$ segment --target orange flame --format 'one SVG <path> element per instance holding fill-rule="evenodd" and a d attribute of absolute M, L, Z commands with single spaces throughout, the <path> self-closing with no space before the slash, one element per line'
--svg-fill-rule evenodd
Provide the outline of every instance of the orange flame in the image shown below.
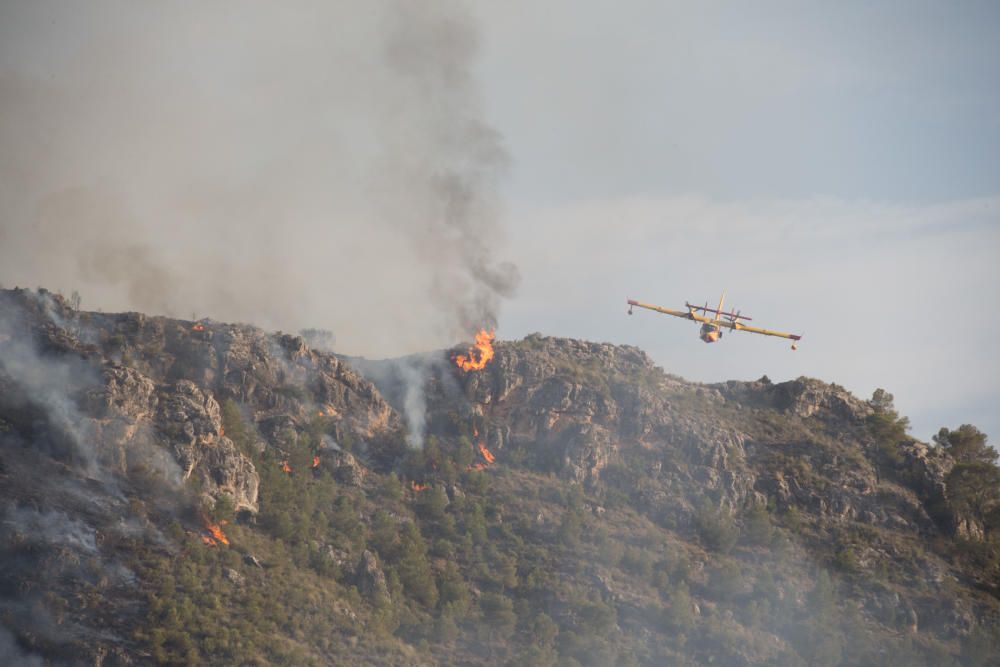
<path fill-rule="evenodd" d="M 211 535 L 211 538 L 207 535 L 202 536 L 203 543 L 213 546 L 215 546 L 216 541 L 223 543 L 221 544 L 229 545 L 229 540 L 223 532 L 221 526 L 227 524 L 226 520 L 220 521 L 220 524 L 214 524 L 209 521 L 207 517 L 203 517 L 203 521 L 205 528 Z"/>
<path fill-rule="evenodd" d="M 475 335 L 475 343 L 468 351 L 468 356 L 460 354 L 456 356 L 454 360 L 457 366 L 463 371 L 480 370 L 494 357 L 494 351 L 492 343 L 495 337 L 495 332 L 489 332 L 484 329 Z"/>
<path fill-rule="evenodd" d="M 195 323 L 191 328 L 192 331 L 204 331 L 205 329 L 204 325 L 200 323 Z"/>
<path fill-rule="evenodd" d="M 312 466 L 314 468 L 318 467 L 320 464 L 320 457 L 317 455 L 313 457 L 313 461 Z"/>
<path fill-rule="evenodd" d="M 411 487 L 414 491 L 419 492 L 425 490 L 429 486 L 426 484 L 419 484 L 415 481 L 411 481 Z"/>
<path fill-rule="evenodd" d="M 486 464 L 480 462 L 474 464 L 469 467 L 470 470 L 482 471 L 486 469 Z"/>
<path fill-rule="evenodd" d="M 282 464 L 282 470 L 286 473 L 291 473 L 292 469 L 289 464 L 287 460 L 283 461 L 282 460 L 281 466 Z"/>
<path fill-rule="evenodd" d="M 495 457 L 486 447 L 483 443 L 479 443 L 478 446 L 479 451 L 487 463 L 491 464 L 495 462 Z"/>

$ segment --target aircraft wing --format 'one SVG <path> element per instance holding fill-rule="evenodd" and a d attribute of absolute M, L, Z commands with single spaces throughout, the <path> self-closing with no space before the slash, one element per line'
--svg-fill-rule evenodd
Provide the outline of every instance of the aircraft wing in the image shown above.
<path fill-rule="evenodd" d="M 745 325 L 739 322 L 721 321 L 719 325 L 738 331 L 743 331 L 770 336 L 780 337 L 797 341 L 801 339 L 801 335 L 792 334 Z"/>
<path fill-rule="evenodd" d="M 690 311 L 682 311 L 669 309 L 629 299 L 628 300 L 628 305 L 648 309 L 657 312 L 695 321 L 704 322 L 712 322 L 713 320 L 696 314 Z"/>

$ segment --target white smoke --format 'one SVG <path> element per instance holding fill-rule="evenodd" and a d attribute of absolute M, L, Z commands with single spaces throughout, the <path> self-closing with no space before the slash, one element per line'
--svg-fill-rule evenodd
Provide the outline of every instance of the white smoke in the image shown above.
<path fill-rule="evenodd" d="M 16 665 L 19 667 L 41 667 L 45 664 L 41 657 L 27 653 L 18 646 L 15 638 L 9 631 L 0 626 L 0 664 L 9 665 Z"/>
<path fill-rule="evenodd" d="M 88 476 L 98 476 L 102 472 L 98 462 L 98 454 L 93 444 L 87 437 L 88 431 L 85 418 L 76 405 L 75 399 L 83 390 L 99 385 L 96 371 L 78 356 L 47 357 L 38 353 L 28 327 L 15 309 L 7 309 L 0 317 L 0 380 L 5 381 L 10 392 L 6 399 L 22 403 L 21 411 L 41 410 L 44 416 L 46 438 L 34 438 L 33 447 L 49 447 L 59 459 L 72 459 Z M 38 297 L 44 308 L 47 296 L 43 294 Z"/>
<path fill-rule="evenodd" d="M 8 528 L 24 533 L 29 539 L 52 545 L 66 546 L 82 553 L 94 556 L 97 552 L 96 537 L 93 529 L 80 521 L 71 518 L 63 512 L 50 510 L 42 511 L 9 505 L 3 516 L 3 522 Z"/>
<path fill-rule="evenodd" d="M 426 371 L 426 366 L 403 360 L 398 366 L 398 370 L 402 379 L 404 388 L 403 403 L 403 409 L 408 428 L 407 437 L 407 443 L 412 447 L 422 448 L 426 425 L 426 400 L 425 385 L 427 376 Z"/>

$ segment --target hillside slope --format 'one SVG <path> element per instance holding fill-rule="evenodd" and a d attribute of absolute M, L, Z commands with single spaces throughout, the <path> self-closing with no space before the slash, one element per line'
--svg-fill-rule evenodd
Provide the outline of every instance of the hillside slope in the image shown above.
<path fill-rule="evenodd" d="M 703 386 L 664 374 L 637 348 L 537 336 L 496 344 L 496 356 L 483 370 L 464 373 L 451 364 L 452 351 L 375 363 L 311 350 L 301 338 L 238 325 L 76 311 L 50 292 L 0 291 L 0 658 L 40 664 L 706 664 L 745 665 L 994 664 L 999 660 L 1000 586 L 997 546 L 990 522 L 951 501 L 947 479 L 956 462 L 943 450 L 903 437 L 889 439 L 875 427 L 892 409 L 816 380 L 736 382 Z"/>

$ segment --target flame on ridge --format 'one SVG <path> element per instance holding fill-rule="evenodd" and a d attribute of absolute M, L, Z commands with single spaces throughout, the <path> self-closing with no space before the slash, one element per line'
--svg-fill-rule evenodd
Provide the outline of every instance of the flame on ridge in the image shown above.
<path fill-rule="evenodd" d="M 484 329 L 478 332 L 475 337 L 475 343 L 468 349 L 468 355 L 458 354 L 454 360 L 457 366 L 462 370 L 466 372 L 474 370 L 481 370 L 494 356 L 494 351 L 492 343 L 495 337 L 495 332 L 491 332 Z"/>

